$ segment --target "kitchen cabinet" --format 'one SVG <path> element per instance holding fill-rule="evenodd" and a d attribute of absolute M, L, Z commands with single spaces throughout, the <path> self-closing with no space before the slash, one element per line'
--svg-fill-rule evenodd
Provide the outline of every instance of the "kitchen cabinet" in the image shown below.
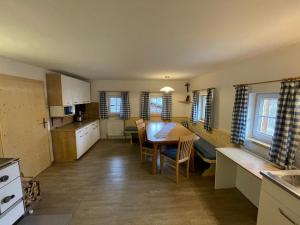
<path fill-rule="evenodd" d="M 275 225 L 287 225 L 300 224 L 300 200 L 279 186 L 273 182 L 265 178 L 263 178 L 259 204 L 258 216 L 257 225 L 266 225 L 270 224 Z"/>
<path fill-rule="evenodd" d="M 69 106 L 73 106 L 73 105 L 90 103 L 90 83 L 88 82 L 71 77 L 61 74 L 47 74 L 46 78 L 47 86 L 47 90 L 48 102 L 50 109 L 51 117 L 55 117 L 64 116 L 64 107 Z"/>
<path fill-rule="evenodd" d="M 0 207 L 0 224 L 11 225 L 19 219 L 25 212 L 24 204 L 23 199 L 23 190 L 21 181 L 20 172 L 19 161 L 15 159 L 9 158 L 0 158 L 0 200 L 1 198 Z"/>
<path fill-rule="evenodd" d="M 52 130 L 52 141 L 54 156 L 55 161 L 72 161 L 78 159 L 92 147 L 100 138 L 100 129 L 99 120 L 94 120 L 78 123 L 74 123 L 63 126 Z"/>

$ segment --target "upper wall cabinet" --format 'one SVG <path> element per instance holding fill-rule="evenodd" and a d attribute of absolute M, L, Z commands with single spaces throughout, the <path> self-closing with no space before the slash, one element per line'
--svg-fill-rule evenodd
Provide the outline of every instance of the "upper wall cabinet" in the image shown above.
<path fill-rule="evenodd" d="M 70 106 L 80 104 L 90 103 L 90 83 L 78 79 L 63 75 L 59 74 L 46 74 L 47 87 L 48 101 L 49 106 Z"/>

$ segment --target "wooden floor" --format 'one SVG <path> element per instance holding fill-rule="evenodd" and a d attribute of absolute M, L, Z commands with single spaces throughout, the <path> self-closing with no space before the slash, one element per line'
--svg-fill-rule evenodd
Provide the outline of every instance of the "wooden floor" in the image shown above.
<path fill-rule="evenodd" d="M 72 163 L 56 163 L 37 177 L 41 181 L 42 195 L 42 200 L 36 205 L 35 214 L 72 214 L 71 225 L 174 225 L 255 225 L 257 210 L 237 189 L 220 190 L 216 191 L 213 188 L 213 178 L 202 177 L 197 174 L 192 174 L 190 179 L 185 179 L 182 175 L 179 186 L 174 183 L 175 174 L 173 170 L 166 169 L 163 175 L 151 176 L 150 163 L 141 163 L 137 145 L 131 145 L 122 141 L 100 141 L 79 161 Z"/>

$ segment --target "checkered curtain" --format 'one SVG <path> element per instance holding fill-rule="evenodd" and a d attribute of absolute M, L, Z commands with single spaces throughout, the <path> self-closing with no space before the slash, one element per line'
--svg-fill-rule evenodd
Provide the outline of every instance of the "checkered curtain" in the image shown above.
<path fill-rule="evenodd" d="M 248 86 L 237 86 L 236 88 L 234 105 L 233 110 L 232 120 L 231 131 L 231 142 L 237 144 L 244 144 L 244 143 L 246 128 L 247 113 L 248 107 Z"/>
<path fill-rule="evenodd" d="M 199 91 L 193 91 L 193 101 L 192 108 L 191 117 L 191 121 L 194 125 L 195 124 L 198 122 L 199 114 Z"/>
<path fill-rule="evenodd" d="M 213 120 L 213 112 L 214 94 L 214 88 L 211 88 L 207 89 L 207 94 L 206 101 L 205 112 L 204 125 L 204 129 L 208 131 L 210 131 L 212 130 Z"/>
<path fill-rule="evenodd" d="M 107 102 L 106 93 L 105 91 L 101 91 L 100 94 L 99 104 L 100 108 L 100 119 L 108 119 L 108 111 Z"/>
<path fill-rule="evenodd" d="M 140 118 L 144 119 L 145 120 L 150 120 L 150 105 L 149 92 L 142 92 L 141 95 L 140 102 L 141 100 L 140 109 Z"/>
<path fill-rule="evenodd" d="M 120 114 L 120 118 L 124 120 L 126 120 L 130 119 L 130 112 L 131 114 L 130 108 L 129 97 L 129 93 L 127 92 L 121 92 L 121 97 Z"/>
<path fill-rule="evenodd" d="M 171 120 L 172 118 L 172 93 L 168 92 L 170 93 L 163 93 L 162 100 L 162 108 L 161 119 L 164 120 Z"/>
<path fill-rule="evenodd" d="M 269 160 L 287 169 L 292 169 L 295 159 L 295 154 L 297 150 L 299 144 L 300 138 L 300 81 L 285 81 L 281 83 L 281 88 L 278 102 L 278 106 L 276 120 L 275 132 L 274 132 L 272 145 L 269 154 Z"/>

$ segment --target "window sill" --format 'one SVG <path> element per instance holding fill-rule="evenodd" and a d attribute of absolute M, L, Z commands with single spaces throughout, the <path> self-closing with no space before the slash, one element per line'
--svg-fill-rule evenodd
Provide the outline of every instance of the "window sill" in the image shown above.
<path fill-rule="evenodd" d="M 271 144 L 266 143 L 253 138 L 246 138 L 246 141 L 248 141 L 256 144 L 269 149 L 271 146 Z"/>

